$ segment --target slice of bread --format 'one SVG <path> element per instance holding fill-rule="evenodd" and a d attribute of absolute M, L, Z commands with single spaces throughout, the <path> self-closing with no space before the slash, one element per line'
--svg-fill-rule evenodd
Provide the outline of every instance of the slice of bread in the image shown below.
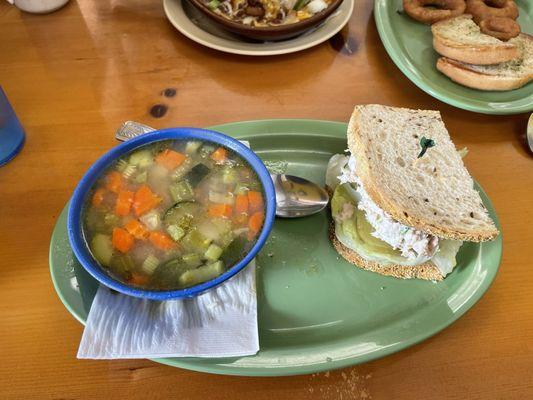
<path fill-rule="evenodd" d="M 498 231 L 483 204 L 479 194 L 474 188 L 474 183 L 454 145 L 451 140 L 438 111 L 415 110 L 377 105 L 362 105 L 355 107 L 348 128 L 348 147 L 356 159 L 357 173 L 367 193 L 376 204 L 396 220 L 404 224 L 441 238 L 476 242 L 490 240 L 497 236 Z M 422 137 L 433 140 L 435 144 L 422 157 L 418 158 L 421 148 L 420 142 Z"/>
<path fill-rule="evenodd" d="M 506 62 L 515 59 L 520 55 L 517 45 L 511 41 L 505 42 L 491 36 L 482 33 L 478 25 L 472 19 L 472 15 L 465 14 L 457 17 L 441 21 L 432 25 L 431 29 L 433 34 L 433 46 L 436 51 L 443 56 L 467 63 L 482 65 L 496 64 Z"/>
<path fill-rule="evenodd" d="M 347 261 L 362 269 L 388 276 L 403 279 L 410 279 L 414 278 L 426 280 L 441 281 L 444 277 L 437 267 L 431 262 L 427 262 L 419 265 L 411 266 L 405 266 L 393 264 L 382 264 L 372 261 L 367 260 L 354 251 L 343 245 L 337 238 L 335 234 L 335 227 L 333 221 L 329 228 L 329 237 L 336 251 Z"/>
<path fill-rule="evenodd" d="M 490 65 L 477 65 L 464 63 L 445 57 L 441 57 L 437 62 L 437 69 L 459 84 L 475 89 L 486 90 L 503 91 L 516 89 L 521 87 L 533 80 L 533 37 L 526 34 L 522 34 L 516 38 L 512 39 L 513 43 L 517 45 L 520 50 L 520 56 L 516 59 L 505 63 Z"/>

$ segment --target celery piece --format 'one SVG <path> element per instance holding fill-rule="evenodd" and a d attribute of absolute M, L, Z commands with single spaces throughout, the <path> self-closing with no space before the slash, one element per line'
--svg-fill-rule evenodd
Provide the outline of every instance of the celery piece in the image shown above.
<path fill-rule="evenodd" d="M 150 230 L 155 230 L 160 227 L 161 220 L 160 222 L 160 217 L 158 213 L 154 211 L 150 211 L 144 215 L 139 218 L 142 223 Z"/>
<path fill-rule="evenodd" d="M 131 256 L 124 254 L 119 254 L 112 257 L 109 264 L 109 269 L 116 274 L 122 277 L 125 277 L 133 270 L 135 266 Z"/>
<path fill-rule="evenodd" d="M 234 190 L 234 194 L 239 195 L 247 194 L 247 193 L 249 190 L 248 186 L 246 184 L 242 183 L 237 183 L 237 184 Z"/>
<path fill-rule="evenodd" d="M 110 236 L 102 234 L 97 234 L 92 238 L 90 248 L 92 253 L 94 257 L 101 265 L 105 266 L 109 266 L 111 259 L 113 255 L 113 248 L 111 238 Z"/>
<path fill-rule="evenodd" d="M 153 255 L 151 254 L 146 257 L 146 258 L 142 264 L 141 267 L 142 270 L 149 275 L 152 275 L 158 266 L 159 264 L 159 259 Z"/>
<path fill-rule="evenodd" d="M 185 264 L 190 267 L 193 268 L 200 266 L 202 263 L 200 255 L 196 253 L 191 253 L 183 256 L 182 259 Z"/>
<path fill-rule="evenodd" d="M 171 225 L 167 227 L 167 231 L 174 241 L 179 241 L 185 234 L 185 230 L 180 227 L 177 225 Z"/>
<path fill-rule="evenodd" d="M 129 159 L 129 163 L 133 165 L 135 165 L 140 168 L 145 168 L 149 166 L 153 163 L 154 158 L 152 152 L 149 150 L 145 149 L 143 150 L 139 150 L 131 154 Z"/>
<path fill-rule="evenodd" d="M 195 229 L 191 231 L 182 239 L 181 244 L 187 249 L 191 251 L 205 252 L 211 243 L 211 240 L 205 237 L 199 232 Z"/>
<path fill-rule="evenodd" d="M 193 190 L 191 186 L 187 180 L 183 180 L 170 186 L 169 189 L 172 198 L 175 202 L 179 202 L 186 201 L 194 199 L 194 194 Z"/>
<path fill-rule="evenodd" d="M 198 141 L 188 141 L 185 147 L 185 153 L 190 154 L 188 155 L 196 153 L 200 148 L 202 146 L 202 142 Z"/>
<path fill-rule="evenodd" d="M 181 285 L 187 287 L 211 280 L 215 278 L 224 272 L 224 264 L 221 260 L 213 263 L 190 270 L 186 271 L 180 276 L 179 281 Z"/>
<path fill-rule="evenodd" d="M 104 217 L 104 222 L 107 226 L 114 227 L 119 225 L 121 219 L 117 215 L 110 213 L 106 213 Z"/>
<path fill-rule="evenodd" d="M 137 183 L 145 183 L 147 179 L 147 171 L 143 171 L 135 176 L 134 181 Z"/>
<path fill-rule="evenodd" d="M 237 182 L 238 180 L 238 174 L 235 168 L 229 167 L 227 167 L 223 169 L 222 174 L 222 180 L 224 184 L 233 184 Z"/>
<path fill-rule="evenodd" d="M 208 248 L 204 254 L 204 257 L 208 260 L 213 262 L 218 260 L 220 257 L 223 251 L 223 249 L 215 244 L 211 244 Z"/>
<path fill-rule="evenodd" d="M 220 1 L 218 0 L 213 0 L 208 3 L 208 7 L 213 11 L 217 9 L 220 4 Z"/>

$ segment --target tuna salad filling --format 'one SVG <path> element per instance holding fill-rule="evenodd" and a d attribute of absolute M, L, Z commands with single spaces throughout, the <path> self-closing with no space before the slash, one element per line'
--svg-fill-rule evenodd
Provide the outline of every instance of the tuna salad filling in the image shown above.
<path fill-rule="evenodd" d="M 357 252 L 365 258 L 382 263 L 392 263 L 402 265 L 417 265 L 430 260 L 437 266 L 443 275 L 449 274 L 455 265 L 455 256 L 462 242 L 439 238 L 398 222 L 378 206 L 370 197 L 364 188 L 357 174 L 355 157 L 338 154 L 330 159 L 326 176 L 326 185 L 335 190 L 332 202 L 332 212 L 335 222 L 337 238 L 346 246 Z"/>

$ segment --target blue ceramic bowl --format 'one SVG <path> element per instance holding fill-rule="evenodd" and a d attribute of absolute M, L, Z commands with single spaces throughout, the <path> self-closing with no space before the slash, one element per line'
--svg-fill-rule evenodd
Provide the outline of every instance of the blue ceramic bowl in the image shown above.
<path fill-rule="evenodd" d="M 109 151 L 93 164 L 81 180 L 75 190 L 69 206 L 68 221 L 67 226 L 70 243 L 75 255 L 84 268 L 98 281 L 110 288 L 127 295 L 155 300 L 161 300 L 194 297 L 222 283 L 243 269 L 256 255 L 264 244 L 271 230 L 275 216 L 275 192 L 272 180 L 265 166 L 256 154 L 237 140 L 218 132 L 193 128 L 172 128 L 149 133 L 127 141 Z M 111 163 L 124 154 L 142 146 L 158 141 L 171 139 L 186 140 L 192 139 L 203 140 L 216 143 L 232 150 L 245 160 L 255 171 L 263 186 L 265 198 L 265 221 L 261 232 L 255 244 L 244 258 L 221 275 L 210 281 L 185 289 L 165 291 L 146 290 L 126 284 L 115 279 L 105 271 L 93 257 L 89 249 L 82 229 L 84 204 L 92 187 Z"/>

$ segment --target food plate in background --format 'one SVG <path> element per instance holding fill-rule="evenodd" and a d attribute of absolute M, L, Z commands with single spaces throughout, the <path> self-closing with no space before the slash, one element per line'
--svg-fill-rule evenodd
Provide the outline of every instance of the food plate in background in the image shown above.
<path fill-rule="evenodd" d="M 277 376 L 312 373 L 362 363 L 399 351 L 430 337 L 455 321 L 476 303 L 489 287 L 497 272 L 502 252 L 502 235 L 487 243 L 465 243 L 458 255 L 458 266 L 446 279 L 438 283 L 416 280 L 399 280 L 359 269 L 342 259 L 328 241 L 328 214 L 324 211 L 313 216 L 299 219 L 277 219 L 269 239 L 257 258 L 258 307 L 260 352 L 254 356 L 235 358 L 167 358 L 153 360 L 171 366 L 212 373 L 255 376 Z M 227 124 L 209 128 L 250 142 L 252 148 L 272 169 L 304 177 L 323 185 L 327 162 L 332 154 L 343 152 L 346 146 L 346 123 L 304 120 L 266 120 Z M 81 323 L 85 323 L 98 284 L 74 259 L 66 235 L 66 207 L 55 226 L 50 248 L 50 269 L 56 291 L 66 307 Z M 493 219 L 497 220 L 494 210 L 485 193 L 479 188 L 484 203 Z"/>
<path fill-rule="evenodd" d="M 207 47 L 221 51 L 236 54 L 258 56 L 276 55 L 297 52 L 317 45 L 329 39 L 342 29 L 348 22 L 353 11 L 355 0 L 344 0 L 337 10 L 321 25 L 295 38 L 282 41 L 270 42 L 253 41 L 231 33 L 221 28 L 198 10 L 186 0 L 164 0 L 164 9 L 167 17 L 175 28 L 188 38 Z"/>
<path fill-rule="evenodd" d="M 432 34 L 429 26 L 416 21 L 403 12 L 402 0 L 375 0 L 374 14 L 380 37 L 390 57 L 402 72 L 416 85 L 430 95 L 446 103 L 466 110 L 488 114 L 515 114 L 533 111 L 533 82 L 517 90 L 501 92 L 476 90 L 465 87 L 454 82 L 437 70 L 436 63 L 439 56 L 434 50 L 432 44 Z M 531 34 L 533 27 L 533 3 L 528 0 L 515 0 L 521 13 L 518 20 L 523 32 Z"/>

